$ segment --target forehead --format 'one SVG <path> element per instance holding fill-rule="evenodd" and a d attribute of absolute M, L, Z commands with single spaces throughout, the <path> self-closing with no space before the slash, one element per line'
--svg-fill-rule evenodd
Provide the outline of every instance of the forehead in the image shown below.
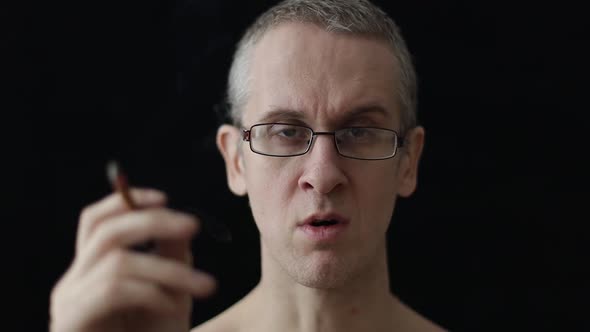
<path fill-rule="evenodd" d="M 386 41 L 350 34 L 329 32 L 320 27 L 311 24 L 297 23 L 284 23 L 267 32 L 254 47 L 250 71 L 250 95 L 244 114 L 244 123 L 250 124 L 263 117 L 266 112 L 274 112 L 278 109 L 300 112 L 309 120 L 328 122 L 332 120 L 336 121 L 342 115 L 359 109 L 378 108 L 385 110 L 384 116 L 396 124 L 399 112 L 396 100 L 396 62 L 392 51 Z"/>

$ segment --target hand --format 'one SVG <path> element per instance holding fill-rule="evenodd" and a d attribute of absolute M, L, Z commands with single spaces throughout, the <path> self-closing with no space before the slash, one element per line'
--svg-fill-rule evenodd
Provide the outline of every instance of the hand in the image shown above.
<path fill-rule="evenodd" d="M 191 297 L 204 297 L 211 294 L 215 287 L 215 280 L 206 273 L 195 271 L 191 266 L 190 238 L 198 231 L 198 223 L 194 217 L 164 208 L 166 199 L 164 194 L 155 190 L 133 189 L 130 194 L 141 209 L 129 211 L 120 195 L 113 194 L 85 208 L 80 217 L 76 243 L 76 254 L 72 264 L 54 288 L 51 295 L 50 312 L 51 317 L 50 332 L 138 331 L 147 332 L 186 332 L 190 329 Z M 156 240 L 156 251 L 149 254 L 132 251 L 129 247 L 149 240 Z"/>

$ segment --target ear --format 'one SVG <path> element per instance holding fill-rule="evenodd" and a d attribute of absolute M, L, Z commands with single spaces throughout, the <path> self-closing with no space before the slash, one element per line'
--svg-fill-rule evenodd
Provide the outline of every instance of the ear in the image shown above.
<path fill-rule="evenodd" d="M 425 132 L 423 127 L 417 126 L 409 131 L 404 139 L 404 146 L 401 151 L 401 158 L 398 171 L 398 181 L 399 187 L 398 194 L 403 197 L 407 197 L 413 194 L 416 188 L 417 184 L 418 165 L 421 157 L 424 144 L 424 140 Z"/>
<path fill-rule="evenodd" d="M 239 129 L 230 125 L 221 125 L 217 132 L 216 143 L 218 148 L 223 157 L 225 162 L 228 185 L 231 191 L 238 196 L 244 196 L 247 192 L 246 187 L 243 157 L 239 150 L 241 138 L 241 133 Z"/>

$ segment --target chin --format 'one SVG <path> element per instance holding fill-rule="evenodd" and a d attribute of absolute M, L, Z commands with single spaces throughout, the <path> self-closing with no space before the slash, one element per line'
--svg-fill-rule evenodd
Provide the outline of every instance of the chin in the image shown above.
<path fill-rule="evenodd" d="M 343 288 L 347 284 L 346 279 L 347 278 L 337 277 L 334 278 L 332 277 L 320 276 L 316 275 L 314 276 L 299 276 L 296 281 L 301 285 L 310 288 L 321 290 L 331 290 Z"/>
<path fill-rule="evenodd" d="M 336 289 L 346 285 L 359 274 L 360 266 L 356 266 L 350 262 L 346 262 L 339 259 L 332 259 L 328 260 L 316 259 L 306 262 L 302 265 L 296 266 L 290 273 L 297 283 L 310 288 L 321 289 Z"/>
<path fill-rule="evenodd" d="M 365 275 L 374 271 L 374 267 L 382 257 L 379 252 L 381 248 L 378 244 L 374 246 L 360 246 L 353 249 L 349 246 L 334 246 L 316 247 L 312 249 L 308 248 L 297 248 L 282 246 L 268 246 L 262 241 L 263 256 L 268 256 L 262 261 L 280 268 L 285 275 L 293 281 L 306 287 L 325 290 L 336 289 L 349 286 L 361 279 L 371 279 L 371 275 Z"/>

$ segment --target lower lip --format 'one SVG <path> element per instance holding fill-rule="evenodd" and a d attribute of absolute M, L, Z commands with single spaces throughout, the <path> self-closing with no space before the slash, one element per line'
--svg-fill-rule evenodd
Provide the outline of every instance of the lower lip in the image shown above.
<path fill-rule="evenodd" d="M 335 239 L 343 232 L 347 225 L 344 223 L 339 223 L 334 225 L 326 226 L 313 226 L 308 224 L 300 226 L 299 228 L 309 239 L 317 241 L 326 241 Z"/>

